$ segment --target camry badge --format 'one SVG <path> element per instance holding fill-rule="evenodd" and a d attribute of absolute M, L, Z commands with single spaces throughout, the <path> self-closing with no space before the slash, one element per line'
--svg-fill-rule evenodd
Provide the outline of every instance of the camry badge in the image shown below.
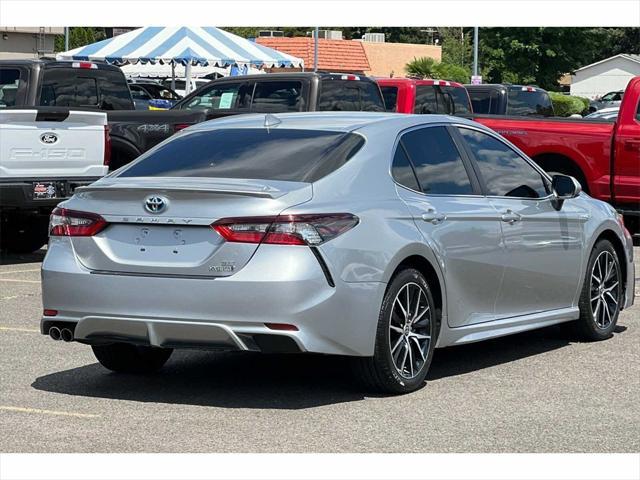
<path fill-rule="evenodd" d="M 146 198 L 144 202 L 144 206 L 147 211 L 154 214 L 158 214 L 163 212 L 167 208 L 168 202 L 166 198 L 159 196 L 155 195 L 151 195 Z"/>

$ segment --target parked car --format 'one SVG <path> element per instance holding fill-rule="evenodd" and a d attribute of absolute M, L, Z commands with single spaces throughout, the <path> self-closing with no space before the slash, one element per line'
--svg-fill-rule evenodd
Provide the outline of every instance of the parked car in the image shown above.
<path fill-rule="evenodd" d="M 629 82 L 615 122 L 605 119 L 575 119 L 571 118 L 535 119 L 512 116 L 474 116 L 477 121 L 493 129 L 514 143 L 547 172 L 567 174 L 576 177 L 584 190 L 594 197 L 609 202 L 625 215 L 625 221 L 632 232 L 640 234 L 640 77 L 636 77 Z"/>
<path fill-rule="evenodd" d="M 590 119 L 616 120 L 618 116 L 620 108 L 619 105 L 615 107 L 611 107 L 603 108 L 599 110 L 592 112 L 583 118 Z"/>
<path fill-rule="evenodd" d="M 473 122 L 448 116 L 333 112 L 249 115 L 203 123 L 185 130 L 112 175 L 81 189 L 52 213 L 50 245 L 42 267 L 43 316 L 40 330 L 55 339 L 87 343 L 103 366 L 117 372 L 148 372 L 161 368 L 176 347 L 269 352 L 311 352 L 352 356 L 360 378 L 375 389 L 398 394 L 423 386 L 435 348 L 473 342 L 569 321 L 585 339 L 602 340 L 611 337 L 621 309 L 633 304 L 634 280 L 631 239 L 612 206 L 583 194 L 574 178 L 558 175 L 552 179 L 518 149 L 491 130 Z"/>
<path fill-rule="evenodd" d="M 470 100 L 467 91 L 462 84 L 448 81 L 428 79 L 422 80 L 403 78 L 377 78 L 377 82 L 383 95 L 387 111 L 391 112 L 425 114 L 435 114 L 466 115 L 472 112 Z"/>
<path fill-rule="evenodd" d="M 190 110 L 206 110 L 209 119 L 242 113 L 269 113 L 319 111 L 385 111 L 384 101 L 379 88 L 375 81 L 367 77 L 347 74 L 302 72 L 289 73 L 265 74 L 228 77 L 215 80 L 184 98 L 175 105 L 173 109 Z"/>
<path fill-rule="evenodd" d="M 0 109 L 0 248 L 17 253 L 28 253 L 40 248 L 48 241 L 48 226 L 49 214 L 60 201 L 69 198 L 77 187 L 89 184 L 106 174 L 110 156 L 110 146 L 106 115 L 99 112 L 71 111 L 63 112 L 40 108 L 27 110 L 9 109 Z"/>
<path fill-rule="evenodd" d="M 470 97 L 474 114 L 483 114 L 521 116 L 534 116 L 547 117 L 554 116 L 553 104 L 547 91 L 534 86 L 530 86 L 503 84 L 476 84 L 472 85 L 465 85 Z"/>
<path fill-rule="evenodd" d="M 594 101 L 590 102 L 589 111 L 594 112 L 606 108 L 618 106 L 620 105 L 624 95 L 624 90 L 615 91 L 609 92 Z"/>
<path fill-rule="evenodd" d="M 0 60 L 0 89 L 3 93 L 6 88 L 12 91 L 6 99 L 0 101 L 0 107 L 32 107 L 47 106 L 59 108 L 86 108 L 106 111 L 112 142 L 112 154 L 110 168 L 116 169 L 132 160 L 142 153 L 186 126 L 203 121 L 206 116 L 201 112 L 155 111 L 136 111 L 126 79 L 120 68 L 101 62 L 59 61 L 46 59 Z"/>
<path fill-rule="evenodd" d="M 148 110 L 150 105 L 150 100 L 163 100 L 167 102 L 167 108 L 173 107 L 172 106 L 183 97 L 170 88 L 155 82 L 150 81 L 146 82 L 137 81 L 135 82 L 129 82 L 129 86 L 135 107 L 138 110 Z"/>

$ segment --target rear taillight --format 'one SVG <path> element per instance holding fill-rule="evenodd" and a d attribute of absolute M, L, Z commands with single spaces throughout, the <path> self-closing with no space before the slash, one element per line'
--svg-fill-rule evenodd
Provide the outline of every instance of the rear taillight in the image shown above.
<path fill-rule="evenodd" d="M 111 141 L 109 129 L 109 125 L 104 125 L 104 150 L 103 165 L 107 166 L 110 164 L 111 152 Z"/>
<path fill-rule="evenodd" d="M 98 233 L 106 227 L 107 223 L 101 216 L 93 213 L 70 210 L 63 208 L 57 208 L 51 213 L 49 228 L 49 234 L 52 236 L 92 236 Z"/>
<path fill-rule="evenodd" d="M 303 245 L 316 246 L 328 241 L 344 233 L 357 225 L 359 221 L 358 217 L 351 214 L 340 213 L 336 214 L 283 215 L 275 217 L 246 217 L 221 219 L 211 225 L 227 242 L 291 245 Z"/>

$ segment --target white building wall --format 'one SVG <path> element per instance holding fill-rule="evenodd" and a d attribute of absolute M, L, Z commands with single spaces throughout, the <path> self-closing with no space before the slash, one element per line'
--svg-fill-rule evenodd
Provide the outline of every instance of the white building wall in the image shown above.
<path fill-rule="evenodd" d="M 586 97 L 592 99 L 611 91 L 624 90 L 632 77 L 640 75 L 640 63 L 624 58 L 618 57 L 587 68 L 576 72 L 572 79 L 570 90 L 571 95 L 576 95 Z"/>

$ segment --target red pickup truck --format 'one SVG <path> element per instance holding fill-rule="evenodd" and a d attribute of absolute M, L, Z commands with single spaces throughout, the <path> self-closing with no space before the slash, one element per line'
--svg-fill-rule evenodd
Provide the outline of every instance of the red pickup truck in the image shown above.
<path fill-rule="evenodd" d="M 640 77 L 636 77 L 629 82 L 620 107 L 620 111 L 617 120 L 561 118 L 535 118 L 523 116 L 489 115 L 472 114 L 474 120 L 493 129 L 512 142 L 548 172 L 571 175 L 578 179 L 587 193 L 596 198 L 609 202 L 624 214 L 627 227 L 633 233 L 640 233 Z M 402 113 L 421 113 L 410 100 L 416 96 L 408 94 L 405 102 L 397 101 L 396 111 Z M 404 79 L 386 79 L 378 81 L 384 94 L 384 86 Z M 454 113 L 437 111 L 431 113 Z"/>
<path fill-rule="evenodd" d="M 625 215 L 625 221 L 629 230 L 639 234 L 640 227 L 640 77 L 635 77 L 629 83 L 621 103 L 618 117 L 615 121 L 566 118 L 535 118 L 489 115 L 475 115 L 474 120 L 491 128 L 512 142 L 548 172 L 569 174 L 578 179 L 587 193 L 596 198 L 609 202 Z"/>

